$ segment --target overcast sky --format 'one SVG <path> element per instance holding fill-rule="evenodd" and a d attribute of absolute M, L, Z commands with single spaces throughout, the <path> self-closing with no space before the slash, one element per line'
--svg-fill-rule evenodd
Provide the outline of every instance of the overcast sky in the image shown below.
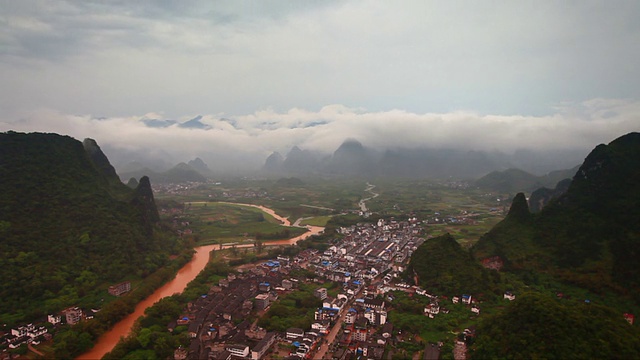
<path fill-rule="evenodd" d="M 520 147 L 589 148 L 640 128 L 640 1 L 634 1 L 274 1 L 23 1 L 0 0 L 0 131 L 46 131 L 96 139 L 100 145 L 135 150 L 162 145 L 164 151 L 183 154 L 186 158 L 208 151 L 247 151 L 267 156 L 273 150 L 285 152 L 294 145 L 316 150 L 332 151 L 346 138 L 356 138 L 368 146 L 444 146 L 509 151 Z M 210 129 L 150 128 L 141 121 L 147 119 L 186 121 L 199 114 Z"/>

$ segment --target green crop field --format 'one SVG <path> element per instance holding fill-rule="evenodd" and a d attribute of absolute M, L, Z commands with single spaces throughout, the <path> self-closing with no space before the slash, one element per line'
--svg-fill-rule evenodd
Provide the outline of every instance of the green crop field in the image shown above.
<path fill-rule="evenodd" d="M 510 199 L 471 187 L 464 182 L 429 180 L 396 180 L 372 179 L 368 183 L 375 186 L 367 192 L 367 181 L 340 179 L 302 178 L 298 185 L 283 185 L 278 180 L 258 179 L 236 179 L 201 185 L 169 193 L 159 192 L 158 197 L 192 204 L 186 214 L 194 218 L 193 229 L 200 241 L 215 242 L 236 242 L 254 238 L 254 233 L 273 234 L 284 230 L 268 215 L 264 213 L 264 220 L 259 218 L 260 211 L 253 208 L 224 206 L 215 202 L 227 202 L 263 205 L 274 210 L 278 214 L 289 219 L 292 223 L 301 218 L 301 225 L 324 226 L 331 216 L 360 210 L 358 203 L 361 199 L 371 198 L 366 203 L 368 210 L 374 214 L 399 217 L 414 216 L 426 223 L 426 234 L 436 236 L 449 233 L 464 246 L 470 246 L 501 219 L 510 204 Z M 291 235 L 299 234 L 300 229 L 292 228 Z"/>
<path fill-rule="evenodd" d="M 200 243 L 233 243 L 252 242 L 256 240 L 264 241 L 285 239 L 302 234 L 307 230 L 300 228 L 283 226 L 272 216 L 256 208 L 246 206 L 211 202 L 186 202 L 184 214 L 190 221 L 189 226 Z"/>
<path fill-rule="evenodd" d="M 326 226 L 326 224 L 331 218 L 331 216 L 316 216 L 318 217 L 314 217 L 306 219 L 300 222 L 300 225 L 307 226 L 305 225 L 318 226 Z"/>

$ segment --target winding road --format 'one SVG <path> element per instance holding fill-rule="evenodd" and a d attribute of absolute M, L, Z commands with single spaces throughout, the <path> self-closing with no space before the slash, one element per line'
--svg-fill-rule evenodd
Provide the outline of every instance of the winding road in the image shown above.
<path fill-rule="evenodd" d="M 370 193 L 373 196 L 360 200 L 359 205 L 360 208 L 363 213 L 366 213 L 368 210 L 366 206 L 366 202 L 379 196 L 379 194 L 372 191 L 376 186 L 367 182 L 367 188 L 365 188 L 365 191 Z"/>

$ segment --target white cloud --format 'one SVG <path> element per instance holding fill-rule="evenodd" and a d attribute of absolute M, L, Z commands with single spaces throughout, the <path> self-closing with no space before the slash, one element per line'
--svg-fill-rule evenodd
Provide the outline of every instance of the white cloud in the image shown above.
<path fill-rule="evenodd" d="M 79 1 L 0 1 L 0 130 L 45 131 L 93 138 L 112 149 L 153 152 L 158 146 L 181 162 L 205 153 L 221 154 L 231 161 L 246 161 L 248 166 L 258 164 L 273 150 L 285 153 L 293 146 L 331 153 L 347 138 L 354 138 L 371 147 L 447 147 L 510 151 L 519 148 L 553 148 L 588 149 L 640 128 L 640 42 L 639 2 L 582 1 L 564 4 L 556 1 L 519 2 L 415 1 L 401 2 L 342 1 L 338 2 L 241 1 L 229 2 Z M 202 121 L 212 129 L 148 128 L 140 119 L 187 120 L 204 113 Z"/>
<path fill-rule="evenodd" d="M 251 158 L 246 167 L 258 167 L 273 150 L 285 154 L 294 145 L 310 150 L 331 153 L 347 138 L 353 138 L 372 148 L 381 149 L 401 147 L 406 148 L 444 148 L 512 152 L 517 149 L 548 150 L 582 150 L 586 153 L 599 143 L 607 143 L 621 135 L 640 129 L 640 101 L 595 99 L 581 103 L 561 105 L 555 114 L 544 116 L 520 116 L 482 115 L 471 112 L 434 113 L 419 114 L 400 110 L 374 112 L 337 105 L 326 106 L 317 111 L 295 108 L 285 112 L 279 112 L 269 109 L 221 120 L 220 115 L 204 115 L 201 121 L 211 126 L 210 130 L 182 128 L 177 125 L 160 128 L 147 127 L 142 119 L 163 119 L 162 113 L 148 113 L 141 116 L 98 118 L 87 115 L 70 115 L 52 111 L 40 111 L 24 114 L 18 121 L 0 120 L 0 131 L 55 132 L 69 135 L 79 139 L 90 137 L 96 139 L 101 146 L 133 152 L 152 153 L 159 150 L 172 156 L 172 161 L 186 161 L 197 156 L 212 157 L 234 161 Z M 190 117 L 186 116 L 179 120 L 185 122 Z"/>
<path fill-rule="evenodd" d="M 438 2 L 434 1 L 384 2 L 355 1 L 343 2 L 240 2 L 224 3 L 201 1 L 170 3 L 149 2 L 53 1 L 35 3 L 26 1 L 0 3 L 0 105 L 4 116 L 47 106 L 68 113 L 88 113 L 110 116 L 161 111 L 175 117 L 187 113 L 212 113 L 243 114 L 270 107 L 280 112 L 294 108 L 319 109 L 328 104 L 337 103 L 379 111 L 402 109 L 415 113 L 470 110 L 486 114 L 547 114 L 551 105 L 566 101 L 576 102 L 592 98 L 640 98 L 640 71 L 635 60 L 640 57 L 640 24 L 634 16 L 640 12 L 640 3 L 592 1 L 565 4 L 553 1 L 523 2 Z"/>

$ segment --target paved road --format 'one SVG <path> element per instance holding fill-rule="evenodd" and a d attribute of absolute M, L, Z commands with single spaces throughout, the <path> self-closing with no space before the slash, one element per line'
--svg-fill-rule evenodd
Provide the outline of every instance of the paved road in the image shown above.
<path fill-rule="evenodd" d="M 329 347 L 334 341 L 336 337 L 342 330 L 342 325 L 350 307 L 351 307 L 356 298 L 360 297 L 365 287 L 363 285 L 359 292 L 355 294 L 353 298 L 349 303 L 344 305 L 340 316 L 332 328 L 330 332 L 325 338 L 327 340 L 318 350 L 313 359 L 330 359 L 333 357 L 330 355 L 325 357 L 327 351 Z M 372 284 L 376 284 L 375 280 Z"/>
<path fill-rule="evenodd" d="M 348 312 L 349 305 L 348 307 L 346 303 L 339 318 L 336 322 L 329 334 L 325 337 L 326 343 L 325 341 L 316 354 L 313 358 L 316 359 L 325 359 L 325 356 L 330 344 L 332 344 L 335 339 L 337 335 L 342 329 L 342 324 Z M 326 359 L 331 359 L 333 356 L 327 356 Z"/>

